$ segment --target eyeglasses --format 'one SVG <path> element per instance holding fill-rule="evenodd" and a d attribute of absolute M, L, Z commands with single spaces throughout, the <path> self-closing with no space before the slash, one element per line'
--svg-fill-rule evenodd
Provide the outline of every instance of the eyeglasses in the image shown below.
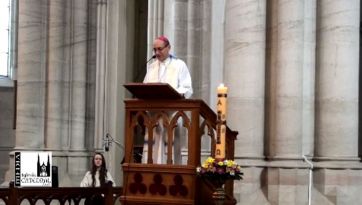
<path fill-rule="evenodd" d="M 153 48 L 153 52 L 156 53 L 158 50 L 160 52 L 168 46 L 168 44 L 163 47 Z"/>

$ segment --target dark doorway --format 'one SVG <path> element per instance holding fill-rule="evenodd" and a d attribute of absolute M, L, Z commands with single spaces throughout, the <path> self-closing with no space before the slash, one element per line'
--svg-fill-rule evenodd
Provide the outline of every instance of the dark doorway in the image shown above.
<path fill-rule="evenodd" d="M 147 48 L 147 33 L 148 23 L 147 25 L 148 17 L 148 1 L 142 0 L 136 0 L 135 3 L 134 24 L 135 22 L 134 43 L 134 70 L 133 81 L 136 82 L 142 82 L 144 78 L 146 71 Z"/>

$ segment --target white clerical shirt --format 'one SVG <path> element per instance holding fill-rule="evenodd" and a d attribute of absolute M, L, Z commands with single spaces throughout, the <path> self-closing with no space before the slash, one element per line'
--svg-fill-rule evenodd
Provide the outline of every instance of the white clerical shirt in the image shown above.
<path fill-rule="evenodd" d="M 148 66 L 145 78 L 143 82 L 145 83 L 158 82 L 167 83 L 171 85 L 175 90 L 182 94 L 187 98 L 191 97 L 193 92 L 191 78 L 189 71 L 184 61 L 175 57 L 170 55 L 169 57 L 162 62 L 157 60 Z"/>

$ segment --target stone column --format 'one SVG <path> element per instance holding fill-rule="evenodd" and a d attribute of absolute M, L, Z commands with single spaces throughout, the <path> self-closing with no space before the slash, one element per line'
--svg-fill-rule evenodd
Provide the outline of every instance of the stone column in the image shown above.
<path fill-rule="evenodd" d="M 46 65 L 44 60 L 46 57 L 46 47 L 47 9 L 40 1 L 34 0 L 27 1 L 19 1 L 19 18 L 18 41 L 18 87 L 17 100 L 16 149 L 28 148 L 35 149 L 44 148 L 45 144 L 44 139 L 44 122 L 45 100 L 45 84 L 46 74 L 45 69 Z"/>
<path fill-rule="evenodd" d="M 97 11 L 98 15 L 97 22 L 97 49 L 96 47 L 97 52 L 96 57 L 96 83 L 95 106 L 95 126 L 96 124 L 95 131 L 94 141 L 95 139 L 94 147 L 101 148 L 102 144 L 101 138 L 105 135 L 105 123 L 106 115 L 105 110 L 106 86 L 105 88 L 106 82 L 106 59 L 107 47 L 106 43 L 107 35 L 107 18 L 108 4 L 107 0 L 97 0 Z"/>
<path fill-rule="evenodd" d="M 63 126 L 64 121 L 63 118 L 63 109 L 64 99 L 62 95 L 64 86 L 64 80 L 63 75 L 65 68 L 65 62 L 63 44 L 64 46 L 64 31 L 66 26 L 65 21 L 65 8 L 64 1 L 61 0 L 49 1 L 49 17 L 48 40 L 48 52 L 47 73 L 48 89 L 46 89 L 46 115 L 45 119 L 46 121 L 45 132 L 46 148 L 49 148 L 53 150 L 57 150 L 61 148 L 62 143 L 62 132 L 66 131 Z"/>
<path fill-rule="evenodd" d="M 87 34 L 87 14 L 88 6 L 87 0 L 77 0 L 73 2 L 73 19 L 70 20 L 73 22 L 72 43 L 71 51 L 72 55 L 72 62 L 70 70 L 71 76 L 71 107 L 70 114 L 72 123 L 71 124 L 70 146 L 72 150 L 84 150 L 85 140 L 86 101 L 86 97 L 87 57 L 87 45 L 88 41 Z"/>
<path fill-rule="evenodd" d="M 208 33 L 211 33 L 210 48 L 210 60 L 209 58 L 210 64 L 210 82 L 209 93 L 210 93 L 208 102 L 210 107 L 214 110 L 216 110 L 217 102 L 217 98 L 216 91 L 219 83 L 223 81 L 224 53 L 224 43 L 225 11 L 225 0 L 221 0 L 217 1 L 212 1 L 211 10 L 211 31 Z"/>
<path fill-rule="evenodd" d="M 316 44 L 316 0 L 304 0 L 304 36 L 303 65 L 303 105 L 302 103 L 303 109 L 302 114 L 303 118 L 302 123 L 303 146 L 302 151 L 303 155 L 314 156 L 314 145 L 315 131 L 314 127 L 315 121 L 315 73 L 316 66 L 315 59 L 316 52 L 315 50 Z"/>
<path fill-rule="evenodd" d="M 147 34 L 148 41 L 148 55 L 147 59 L 149 59 L 153 54 L 152 47 L 153 49 L 153 43 L 154 39 L 163 34 L 165 34 L 164 27 L 164 4 L 165 4 L 164 0 L 149 0 L 148 9 L 148 36 Z"/>
<path fill-rule="evenodd" d="M 176 0 L 172 1 L 167 1 L 167 5 L 164 6 L 169 9 L 165 12 L 165 28 L 164 26 L 165 33 L 170 39 L 172 45 L 171 52 L 176 55 L 180 58 L 186 61 L 187 47 L 188 49 L 187 42 L 187 38 L 188 28 L 187 23 L 188 3 L 185 1 L 179 1 Z"/>
<path fill-rule="evenodd" d="M 225 74 L 224 83 L 229 88 L 228 97 L 228 118 L 227 116 L 228 125 L 234 130 L 239 130 L 238 140 L 236 141 L 235 150 L 236 156 L 241 156 L 254 159 L 263 159 L 264 143 L 264 100 L 265 86 L 264 82 L 265 76 L 265 51 L 266 41 L 265 37 L 266 25 L 266 0 L 250 1 L 227 0 L 225 10 L 225 33 L 224 76 Z"/>
<path fill-rule="evenodd" d="M 317 29 L 318 33 L 317 38 L 317 61 L 316 86 L 317 90 L 316 101 L 316 157 L 320 159 L 337 160 L 357 160 L 358 152 L 358 104 L 359 60 L 359 34 L 360 0 L 351 0 L 349 1 L 318 1 L 317 10 L 318 20 Z"/>
<path fill-rule="evenodd" d="M 126 0 L 120 0 L 118 1 L 108 1 L 108 4 L 103 6 L 107 8 L 106 19 L 107 30 L 99 30 L 99 32 L 105 32 L 101 35 L 104 35 L 105 41 L 97 37 L 97 44 L 105 46 L 107 54 L 107 70 L 102 72 L 106 72 L 105 83 L 107 93 L 103 93 L 106 99 L 104 117 L 107 123 L 105 126 L 105 132 L 109 133 L 115 141 L 120 143 L 112 143 L 109 153 L 105 153 L 108 168 L 111 172 L 115 180 L 117 186 L 122 186 L 122 173 L 119 168 L 124 154 L 124 132 L 125 118 L 124 99 L 130 97 L 126 95 L 127 91 L 123 86 L 124 83 L 131 82 L 132 78 L 133 78 L 130 71 L 134 68 L 134 62 L 133 64 L 134 54 L 130 50 L 134 45 L 135 43 L 129 40 L 129 36 L 134 36 L 135 32 L 133 19 L 128 18 L 128 10 L 135 10 L 135 2 Z M 104 69 L 104 67 L 97 67 L 97 72 L 100 69 Z M 105 25 L 98 21 L 98 26 Z M 102 53 L 97 53 L 99 58 Z M 97 95 L 102 94 L 97 92 Z"/>
<path fill-rule="evenodd" d="M 301 158 L 302 152 L 302 97 L 303 91 L 302 87 L 303 79 L 303 48 L 304 26 L 303 22 L 304 14 L 304 0 L 286 1 L 269 1 L 271 14 L 268 19 L 270 20 L 269 42 L 268 55 L 267 72 L 268 102 L 267 132 L 270 136 L 267 136 L 269 149 L 268 152 L 269 157 L 276 159 L 292 159 Z"/>
<path fill-rule="evenodd" d="M 184 44 L 183 47 L 186 45 L 187 53 L 184 59 L 186 62 L 190 71 L 190 73 L 193 78 L 193 93 L 194 91 L 193 97 L 200 98 L 201 94 L 201 90 L 202 86 L 205 86 L 204 81 L 205 83 L 205 76 L 208 80 L 209 72 L 203 72 L 202 61 L 202 54 L 201 49 L 203 41 L 203 34 L 202 30 L 204 25 L 201 24 L 202 20 L 202 13 L 203 7 L 199 0 L 188 0 L 187 3 L 187 17 L 186 15 L 187 29 L 183 35 L 186 35 L 186 44 Z M 177 34 L 182 34 L 182 31 L 178 31 Z M 182 47 L 182 45 L 178 45 L 178 47 Z M 198 78 L 200 80 L 194 80 Z M 181 42 L 176 43 L 180 44 Z M 174 23 L 177 24 L 177 22 Z"/>

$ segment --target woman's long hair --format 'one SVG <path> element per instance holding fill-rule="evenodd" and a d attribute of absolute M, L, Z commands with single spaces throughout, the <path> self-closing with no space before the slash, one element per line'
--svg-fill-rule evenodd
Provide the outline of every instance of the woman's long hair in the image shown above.
<path fill-rule="evenodd" d="M 99 172 L 99 176 L 100 186 L 105 186 L 106 182 L 106 180 L 105 180 L 107 175 L 106 162 L 104 157 L 102 153 L 96 152 L 93 157 L 92 162 L 92 168 L 91 172 L 92 178 L 92 187 L 95 187 L 96 182 L 95 177 L 97 170 L 100 171 Z M 100 168 L 98 170 L 97 166 L 96 167 L 94 160 L 95 162 L 95 157 L 96 155 L 100 155 L 102 159 L 102 163 Z"/>

